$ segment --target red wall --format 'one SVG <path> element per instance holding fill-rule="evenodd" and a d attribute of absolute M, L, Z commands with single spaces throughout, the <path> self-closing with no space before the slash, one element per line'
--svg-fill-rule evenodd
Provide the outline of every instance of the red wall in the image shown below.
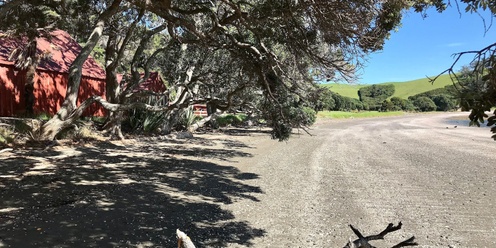
<path fill-rule="evenodd" d="M 41 71 L 37 70 L 34 80 L 34 92 L 35 100 L 33 108 L 36 114 L 43 113 L 47 113 L 53 115 L 59 110 L 60 106 L 64 99 L 66 90 L 68 74 L 62 73 Z M 10 66 L 0 66 L 0 116 L 12 116 L 21 115 L 25 112 L 24 93 L 25 71 L 16 71 Z M 78 104 L 93 95 L 105 96 L 105 81 L 101 79 L 82 77 L 78 100 Z M 85 116 L 103 116 L 105 113 L 102 107 L 94 103 L 84 113 Z"/>
<path fill-rule="evenodd" d="M 4 67 L 0 66 L 0 116 L 12 116 L 15 110 L 19 108 L 19 104 L 21 100 L 20 97 L 22 91 L 23 93 L 24 87 L 20 90 L 16 85 L 24 85 L 24 82 L 15 83 L 16 75 L 19 73 L 13 70 L 8 67 Z"/>

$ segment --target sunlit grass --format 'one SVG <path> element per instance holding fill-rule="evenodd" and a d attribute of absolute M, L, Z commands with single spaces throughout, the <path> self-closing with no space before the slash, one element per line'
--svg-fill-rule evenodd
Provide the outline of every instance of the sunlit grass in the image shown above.
<path fill-rule="evenodd" d="M 391 84 L 395 85 L 395 92 L 393 97 L 398 97 L 406 99 L 411 96 L 421 93 L 439 88 L 443 88 L 447 85 L 451 85 L 452 83 L 450 76 L 446 74 L 441 76 L 433 83 L 429 82 L 429 78 L 424 78 L 410 81 L 402 82 L 386 82 L 380 84 Z M 333 83 L 329 84 L 322 84 L 321 86 L 327 87 L 332 91 L 337 93 L 341 95 L 357 99 L 359 98 L 357 93 L 360 88 L 369 85 L 365 85 L 347 84 L 344 83 L 340 84 Z"/>
<path fill-rule="evenodd" d="M 318 118 L 333 118 L 337 119 L 350 118 L 363 118 L 378 117 L 399 116 L 404 115 L 405 113 L 401 111 L 384 112 L 372 111 L 351 112 L 337 111 L 322 111 L 317 114 Z"/>

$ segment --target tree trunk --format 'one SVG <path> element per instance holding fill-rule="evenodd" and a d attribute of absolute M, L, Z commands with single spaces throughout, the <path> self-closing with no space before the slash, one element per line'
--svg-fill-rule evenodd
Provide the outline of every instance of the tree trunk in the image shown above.
<path fill-rule="evenodd" d="M 23 98 L 24 104 L 24 114 L 30 116 L 33 114 L 34 100 L 35 100 L 34 93 L 34 77 L 36 72 L 36 68 L 39 61 L 37 54 L 37 44 L 36 35 L 30 34 L 32 35 L 28 35 L 29 41 L 24 49 L 15 51 L 11 56 L 16 57 L 15 67 L 26 72 L 24 86 L 24 94 Z"/>
<path fill-rule="evenodd" d="M 131 63 L 132 79 L 130 82 L 126 82 L 126 89 L 120 90 L 120 84 L 117 80 L 116 73 L 117 66 L 120 62 L 124 55 L 125 49 L 133 34 L 139 21 L 141 20 L 145 13 L 145 9 L 142 9 L 127 31 L 124 40 L 121 44 L 117 44 L 115 35 L 110 36 L 107 44 L 106 55 L 107 66 L 106 69 L 107 78 L 106 82 L 107 102 L 119 104 L 127 104 L 128 102 L 127 96 L 137 84 L 146 79 L 148 72 L 148 67 L 145 65 L 145 78 L 141 78 L 140 74 L 135 67 L 138 59 L 141 59 L 146 46 L 152 36 L 165 28 L 165 24 L 163 28 L 159 27 L 154 30 L 146 32 L 133 56 L 133 60 Z M 116 137 L 120 139 L 124 139 L 122 132 L 122 121 L 124 118 L 124 114 L 121 110 L 117 112 L 109 111 L 108 117 L 104 127 L 105 130 L 109 130 L 112 137 Z"/>
<path fill-rule="evenodd" d="M 68 84 L 65 99 L 60 109 L 55 116 L 42 126 L 40 139 L 45 140 L 53 140 L 58 133 L 71 125 L 76 120 L 70 116 L 76 108 L 80 83 L 82 75 L 82 66 L 98 42 L 102 35 L 105 24 L 108 19 L 118 11 L 121 0 L 114 0 L 111 6 L 102 13 L 96 23 L 95 27 L 88 40 L 88 41 L 71 65 L 69 69 Z"/>
<path fill-rule="evenodd" d="M 26 73 L 26 80 L 24 88 L 25 111 L 25 113 L 29 116 L 31 116 L 34 112 L 34 103 L 35 99 L 34 92 L 34 78 L 36 70 L 36 65 L 33 64 L 28 67 Z"/>
<path fill-rule="evenodd" d="M 106 98 L 108 102 L 113 103 L 119 103 L 119 99 L 120 91 L 119 83 L 117 80 L 117 76 L 114 68 L 107 66 L 106 75 L 107 75 L 106 82 Z M 110 135 L 117 138 L 122 140 L 124 137 L 121 130 L 121 122 L 123 115 L 121 112 L 107 111 L 108 113 L 107 120 L 104 126 L 104 129 L 109 131 Z"/>

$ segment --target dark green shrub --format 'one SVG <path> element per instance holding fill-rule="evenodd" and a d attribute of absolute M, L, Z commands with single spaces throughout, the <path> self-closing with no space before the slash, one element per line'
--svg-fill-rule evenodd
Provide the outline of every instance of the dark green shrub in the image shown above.
<path fill-rule="evenodd" d="M 426 97 L 418 97 L 417 99 L 413 101 L 413 105 L 415 106 L 416 110 L 423 112 L 435 111 L 437 108 L 436 104 L 430 98 Z"/>
<path fill-rule="evenodd" d="M 6 126 L 0 126 L 0 147 L 1 147 L 14 142 L 15 138 L 14 139 L 15 135 L 14 133 L 9 127 L 8 129 L 8 125 L 4 125 Z"/>
<path fill-rule="evenodd" d="M 218 116 L 216 119 L 217 124 L 222 127 L 229 126 L 237 126 L 243 124 L 247 118 L 248 118 L 246 114 L 226 114 L 224 115 Z"/>
<path fill-rule="evenodd" d="M 132 110 L 127 111 L 126 117 L 123 122 L 123 127 L 131 132 L 136 133 L 152 133 L 156 132 L 159 128 L 166 120 L 166 113 L 164 112 L 149 111 L 141 108 L 131 109 Z M 150 105 L 158 105 L 161 101 L 161 99 L 157 99 L 153 97 L 145 98 L 146 103 Z"/>
<path fill-rule="evenodd" d="M 396 109 L 397 105 L 396 107 L 390 100 L 384 100 L 381 106 L 380 111 L 383 112 L 393 111 L 397 111 L 399 109 Z"/>
<path fill-rule="evenodd" d="M 47 121 L 51 119 L 53 117 L 50 114 L 46 113 L 38 113 L 40 114 L 36 114 L 35 119 L 41 120 L 43 121 Z"/>
<path fill-rule="evenodd" d="M 436 111 L 449 111 L 456 110 L 457 108 L 457 102 L 455 98 L 448 96 L 450 95 L 440 94 L 442 95 L 437 95 L 432 98 L 437 107 Z"/>
<path fill-rule="evenodd" d="M 342 111 L 363 110 L 366 109 L 363 103 L 357 99 L 343 96 L 337 93 L 333 93 L 332 97 L 333 97 L 335 103 L 334 108 L 329 110 Z"/>
<path fill-rule="evenodd" d="M 397 97 L 392 97 L 390 100 L 390 101 L 393 105 L 391 111 L 414 111 L 415 109 L 415 108 L 412 102 L 406 99 L 404 99 Z"/>
<path fill-rule="evenodd" d="M 316 120 L 316 111 L 315 111 L 311 108 L 307 107 L 303 107 L 302 109 L 301 107 L 300 117 L 301 122 L 300 122 L 302 125 L 309 126 L 314 124 Z"/>
<path fill-rule="evenodd" d="M 321 87 L 323 88 L 319 89 L 317 102 L 315 104 L 315 110 L 317 111 L 328 110 L 332 110 L 336 107 L 336 103 L 333 97 L 333 92 L 331 91 L 327 88 Z"/>
<path fill-rule="evenodd" d="M 435 103 L 437 111 L 447 111 L 456 110 L 458 106 L 458 102 L 459 94 L 455 87 L 452 85 L 448 85 L 443 88 L 436 89 L 418 94 L 413 96 L 408 97 L 411 102 L 415 101 L 421 97 L 427 97 L 431 99 Z"/>
<path fill-rule="evenodd" d="M 363 87 L 358 90 L 359 99 L 362 103 L 366 103 L 371 110 L 380 110 L 383 102 L 394 94 L 395 89 L 393 84 L 385 84 L 377 85 L 372 85 Z"/>

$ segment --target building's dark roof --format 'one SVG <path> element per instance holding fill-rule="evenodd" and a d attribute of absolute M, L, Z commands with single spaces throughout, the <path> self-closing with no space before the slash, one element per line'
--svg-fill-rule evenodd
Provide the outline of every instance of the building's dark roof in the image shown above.
<path fill-rule="evenodd" d="M 70 66 L 82 49 L 80 45 L 74 40 L 70 36 L 67 32 L 61 30 L 57 30 L 50 33 L 52 39 L 42 38 L 37 38 L 37 54 L 48 54 L 47 58 L 40 61 L 39 65 L 37 67 L 38 70 L 58 72 L 61 73 L 67 73 Z M 14 61 L 9 61 L 8 58 L 14 49 L 26 45 L 25 39 L 15 39 L 2 37 L 4 38 L 0 38 L 0 64 L 7 65 L 14 65 Z M 105 72 L 90 55 L 83 65 L 82 76 L 104 79 L 106 77 Z"/>

